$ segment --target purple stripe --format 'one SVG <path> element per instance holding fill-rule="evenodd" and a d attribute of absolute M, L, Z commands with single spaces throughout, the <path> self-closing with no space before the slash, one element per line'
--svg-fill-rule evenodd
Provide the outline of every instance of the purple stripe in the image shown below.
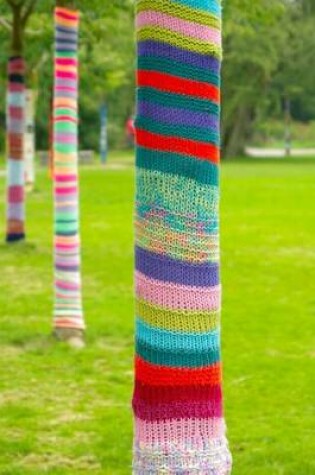
<path fill-rule="evenodd" d="M 192 65 L 196 67 L 204 68 L 209 69 L 214 72 L 219 74 L 220 68 L 220 61 L 216 58 L 212 56 L 205 55 L 198 53 L 185 50 L 165 43 L 149 40 L 147 41 L 140 41 L 138 44 L 138 56 L 157 56 L 169 58 L 180 62 Z"/>
<path fill-rule="evenodd" d="M 210 263 L 194 264 L 174 259 L 136 247 L 135 256 L 137 270 L 147 276 L 157 280 L 176 283 L 191 286 L 204 287 L 219 285 L 219 267 L 217 263 Z"/>
<path fill-rule="evenodd" d="M 138 101 L 138 114 L 141 116 L 159 120 L 166 123 L 173 124 L 192 126 L 208 128 L 212 128 L 215 132 L 219 130 L 219 123 L 218 119 L 215 115 L 202 112 L 196 112 L 188 110 L 165 106 L 147 101 Z"/>
<path fill-rule="evenodd" d="M 140 419 L 148 421 L 154 421 L 175 419 L 192 418 L 202 419 L 222 417 L 222 403 L 220 399 L 214 399 L 202 403 L 194 401 L 178 401 L 167 404 L 157 404 L 155 403 L 151 405 L 136 399 L 133 404 L 135 415 Z"/>

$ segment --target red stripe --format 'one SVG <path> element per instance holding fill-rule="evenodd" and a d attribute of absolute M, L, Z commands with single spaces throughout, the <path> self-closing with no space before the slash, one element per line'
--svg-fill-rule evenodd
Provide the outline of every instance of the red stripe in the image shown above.
<path fill-rule="evenodd" d="M 141 357 L 137 356 L 135 359 L 136 376 L 138 381 L 154 386 L 169 386 L 173 385 L 182 386 L 186 386 L 190 384 L 203 385 L 213 385 L 221 383 L 221 366 L 219 362 L 215 364 L 201 368 L 196 369 L 184 368 L 173 368 L 159 365 L 155 365 L 145 361 Z"/>
<path fill-rule="evenodd" d="M 173 383 L 169 386 L 162 386 L 158 387 L 146 384 L 137 379 L 136 380 L 135 385 L 134 398 L 148 403 L 169 403 L 183 401 L 196 401 L 221 400 L 222 396 L 222 392 L 221 385 L 217 384 L 211 385 L 209 384 L 197 385 L 193 383 L 191 385 L 183 386 L 185 385 L 178 386 Z"/>
<path fill-rule="evenodd" d="M 208 99 L 217 103 L 220 103 L 220 89 L 213 85 L 206 83 L 187 79 L 181 78 L 168 74 L 157 72 L 139 70 L 137 74 L 137 82 L 139 87 L 151 87 L 168 92 L 181 94 L 194 96 L 203 99 Z"/>
<path fill-rule="evenodd" d="M 140 129 L 136 129 L 136 142 L 138 146 L 142 146 L 150 149 L 178 153 L 209 161 L 213 163 L 218 163 L 220 160 L 220 149 L 214 145 L 182 138 L 171 136 L 165 136 L 153 133 Z"/>
<path fill-rule="evenodd" d="M 66 9 L 58 8 L 56 8 L 56 15 L 65 19 L 70 20 L 77 21 L 79 17 L 79 13 L 75 11 L 71 11 Z"/>

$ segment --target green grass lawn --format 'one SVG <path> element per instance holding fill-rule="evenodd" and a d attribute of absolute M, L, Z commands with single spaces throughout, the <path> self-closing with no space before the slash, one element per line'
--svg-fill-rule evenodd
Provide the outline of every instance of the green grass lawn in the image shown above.
<path fill-rule="evenodd" d="M 22 245 L 0 245 L 0 475 L 81 474 L 130 475 L 132 431 L 131 409 L 133 338 L 132 227 L 134 172 L 129 160 L 127 167 L 115 166 L 106 169 L 96 168 L 81 168 L 84 305 L 88 329 L 86 350 L 72 350 L 50 339 L 52 312 L 52 214 L 51 183 L 43 171 L 39 173 L 35 192 L 27 197 L 27 243 Z M 234 460 L 233 475 L 315 475 L 314 407 L 315 225 L 315 162 L 259 162 L 228 162 L 222 166 L 222 248 L 224 297 L 223 326 L 223 346 L 226 414 Z M 0 177 L 0 236 L 4 237 L 4 179 Z"/>

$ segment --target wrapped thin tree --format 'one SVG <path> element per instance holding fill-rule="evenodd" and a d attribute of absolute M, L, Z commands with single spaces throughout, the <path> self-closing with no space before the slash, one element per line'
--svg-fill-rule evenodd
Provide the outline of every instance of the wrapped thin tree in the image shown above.
<path fill-rule="evenodd" d="M 24 34 L 27 21 L 35 6 L 37 0 L 7 0 L 7 3 L 10 7 L 12 11 L 12 24 L 10 28 L 11 34 L 11 49 L 8 64 L 7 116 L 7 221 L 6 242 L 13 242 L 19 241 L 25 239 L 25 214 L 24 191 L 24 143 L 25 121 L 25 64 L 23 55 L 24 45 Z"/>
<path fill-rule="evenodd" d="M 163 474 L 225 475 L 230 473 L 231 463 L 222 408 L 222 385 L 220 343 L 220 313 L 221 291 L 219 271 L 219 197 L 221 18 L 220 0 L 137 0 L 136 24 L 138 47 L 136 140 L 137 150 L 136 235 L 136 338 L 135 385 L 133 402 L 135 425 L 133 470 L 136 475 Z"/>
<path fill-rule="evenodd" d="M 78 158 L 78 61 L 77 53 L 78 39 L 79 13 L 73 9 L 62 6 L 71 2 L 58 2 L 55 11 L 55 74 L 53 108 L 53 170 L 54 188 L 55 230 L 54 250 L 55 260 L 55 293 L 54 326 L 57 338 L 78 346 L 83 344 L 84 323 L 81 298 L 80 250 L 79 219 Z"/>

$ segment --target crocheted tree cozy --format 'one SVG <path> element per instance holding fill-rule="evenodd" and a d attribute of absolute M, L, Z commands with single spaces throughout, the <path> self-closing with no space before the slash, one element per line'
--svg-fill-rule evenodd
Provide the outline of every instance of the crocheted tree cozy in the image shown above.
<path fill-rule="evenodd" d="M 24 224 L 25 220 L 24 185 L 24 163 L 23 156 L 24 134 L 25 85 L 25 66 L 24 59 L 19 56 L 14 56 L 9 59 L 8 66 L 8 81 L 7 104 L 7 150 L 8 154 L 7 169 L 7 231 L 6 238 L 7 242 L 11 242 L 18 241 L 25 238 L 25 233 Z"/>
<path fill-rule="evenodd" d="M 58 7 L 55 10 L 55 71 L 53 113 L 53 175 L 54 183 L 55 231 L 54 247 L 55 253 L 55 295 L 54 326 L 58 329 L 84 329 L 81 295 L 79 216 L 78 163 L 78 63 L 77 57 L 79 16 L 78 12 L 64 8 Z"/>
<path fill-rule="evenodd" d="M 136 206 L 136 338 L 135 383 L 133 402 L 135 425 L 133 470 L 135 475 L 191 475 L 225 475 L 230 473 L 231 463 L 222 406 L 222 386 L 220 343 L 220 317 L 221 291 L 219 271 L 219 202 L 221 7 L 219 0 L 138 0 L 136 22 L 138 46 L 136 140 L 137 151 Z"/>

